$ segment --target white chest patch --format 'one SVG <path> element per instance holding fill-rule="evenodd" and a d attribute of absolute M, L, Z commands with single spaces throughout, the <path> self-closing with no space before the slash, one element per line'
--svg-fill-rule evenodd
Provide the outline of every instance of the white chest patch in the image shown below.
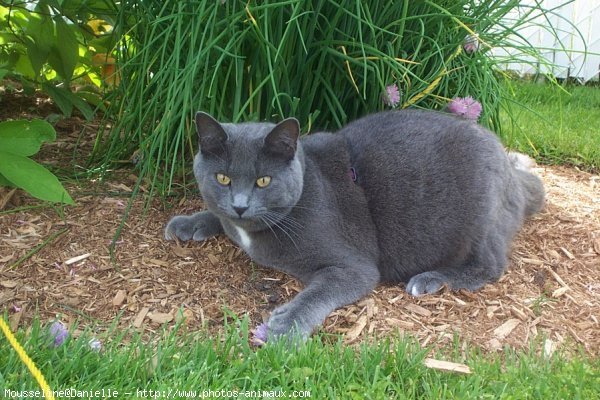
<path fill-rule="evenodd" d="M 239 227 L 236 227 L 237 232 L 240 239 L 240 243 L 243 248 L 247 251 L 250 249 L 251 245 L 251 240 L 247 232 L 243 229 Z"/>

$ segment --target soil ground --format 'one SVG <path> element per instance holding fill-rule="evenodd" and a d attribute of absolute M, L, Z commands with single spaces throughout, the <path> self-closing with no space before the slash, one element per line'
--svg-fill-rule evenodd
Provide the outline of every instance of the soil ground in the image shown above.
<path fill-rule="evenodd" d="M 86 181 L 66 185 L 77 205 L 63 208 L 43 207 L 8 213 L 18 205 L 37 204 L 25 194 L 4 189 L 0 194 L 0 252 L 0 310 L 9 314 L 12 327 L 26 327 L 36 314 L 46 322 L 58 317 L 67 323 L 106 329 L 117 316 L 120 325 L 148 332 L 158 331 L 164 323 L 172 327 L 182 315 L 190 328 L 217 333 L 221 329 L 226 309 L 240 316 L 247 314 L 256 325 L 265 320 L 272 309 L 293 297 L 302 285 L 290 277 L 256 265 L 224 236 L 202 242 L 182 243 L 168 242 L 163 239 L 163 227 L 172 215 L 190 213 L 203 208 L 200 198 L 154 200 L 145 214 L 142 197 L 135 200 L 111 258 L 109 248 L 125 212 L 135 178 L 132 171 L 115 174 L 109 181 L 101 183 Z M 477 346 L 487 351 L 496 351 L 504 347 L 527 348 L 534 339 L 539 351 L 550 353 L 558 349 L 570 353 L 580 349 L 593 356 L 600 354 L 600 177 L 573 168 L 552 166 L 535 168 L 544 181 L 547 192 L 547 204 L 544 211 L 528 221 L 514 243 L 509 270 L 499 281 L 476 292 L 448 291 L 419 298 L 406 294 L 403 285 L 381 286 L 360 302 L 337 310 L 327 318 L 320 331 L 344 335 L 345 342 L 352 343 L 390 335 L 411 334 L 424 346 L 452 344 L 457 336 L 461 343 Z M 81 131 L 93 138 L 95 126 L 76 117 L 57 123 L 58 141 L 44 146 L 40 158 L 49 162 L 72 161 L 72 153 Z M 1 119 L 45 115 L 53 110 L 42 99 L 8 98 L 2 98 Z"/>

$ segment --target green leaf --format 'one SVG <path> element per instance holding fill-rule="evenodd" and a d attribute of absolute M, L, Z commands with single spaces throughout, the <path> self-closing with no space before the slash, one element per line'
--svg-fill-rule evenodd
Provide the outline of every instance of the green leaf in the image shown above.
<path fill-rule="evenodd" d="M 39 199 L 52 202 L 61 202 L 67 204 L 74 204 L 73 200 L 64 188 L 55 175 L 39 164 L 32 160 L 26 157 L 6 152 L 0 152 L 0 173 L 12 183 L 16 186 L 25 190 L 33 196 Z"/>
<path fill-rule="evenodd" d="M 14 187 L 15 185 L 7 179 L 1 174 L 0 175 L 0 187 Z"/>
<path fill-rule="evenodd" d="M 52 98 L 63 113 L 67 117 L 71 116 L 73 107 L 74 106 L 80 111 L 87 120 L 91 120 L 94 115 L 94 111 L 86 101 L 76 94 L 65 88 L 55 86 L 51 84 L 43 84 L 43 88 Z"/>
<path fill-rule="evenodd" d="M 56 133 L 51 124 L 41 120 L 34 120 L 30 121 L 24 120 L 18 120 L 16 121 L 8 121 L 0 122 L 0 151 L 14 154 L 22 156 L 30 156 L 38 152 L 42 143 L 56 140 Z"/>
<path fill-rule="evenodd" d="M 0 80 L 2 80 L 6 75 L 9 71 L 5 69 L 0 69 Z"/>
<path fill-rule="evenodd" d="M 59 107 L 65 116 L 70 117 L 74 105 L 82 113 L 87 120 L 92 120 L 94 113 L 91 107 L 79 95 L 72 92 L 68 88 L 57 87 L 50 84 L 44 84 L 43 87 L 46 92 L 50 95 Z"/>
<path fill-rule="evenodd" d="M 76 25 L 68 25 L 61 17 L 55 18 L 57 40 L 54 44 L 51 52 L 48 58 L 48 62 L 59 75 L 66 81 L 70 81 L 73 77 L 73 73 L 79 57 L 79 44 L 75 32 Z"/>
<path fill-rule="evenodd" d="M 56 38 L 54 32 L 54 25 L 51 18 L 42 14 L 31 13 L 29 16 L 29 22 L 26 26 L 26 32 L 30 38 L 26 42 L 27 53 L 36 76 L 38 76 L 43 66 L 50 54 L 52 46 L 56 45 Z"/>

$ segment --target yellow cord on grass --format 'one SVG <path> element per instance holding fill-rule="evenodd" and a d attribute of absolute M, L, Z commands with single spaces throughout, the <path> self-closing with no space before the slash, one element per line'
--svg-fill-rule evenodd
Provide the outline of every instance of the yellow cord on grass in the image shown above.
<path fill-rule="evenodd" d="M 3 318 L 0 318 L 0 328 L 13 348 L 17 353 L 22 361 L 28 368 L 31 373 L 38 383 L 44 393 L 45 399 L 55 400 L 51 389 L 45 379 L 41 371 L 37 367 L 31 358 L 27 354 L 23 348 L 19 343 Z"/>

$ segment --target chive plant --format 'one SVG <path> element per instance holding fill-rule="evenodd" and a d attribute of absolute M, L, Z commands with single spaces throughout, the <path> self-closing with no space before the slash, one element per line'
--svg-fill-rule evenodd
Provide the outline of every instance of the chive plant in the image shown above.
<path fill-rule="evenodd" d="M 539 5 L 523 7 L 518 0 L 425 0 L 421 1 L 303 0 L 258 1 L 238 0 L 187 0 L 181 1 L 130 0 L 122 2 L 115 28 L 123 34 L 117 52 L 121 83 L 110 99 L 107 117 L 112 122 L 98 134 L 93 158 L 107 167 L 119 160 L 134 160 L 138 165 L 140 178 L 145 180 L 150 193 L 168 194 L 175 180 L 185 183 L 192 154 L 196 151 L 193 116 L 197 110 L 205 111 L 222 121 L 276 121 L 289 116 L 297 117 L 306 133 L 323 129 L 335 130 L 357 117 L 391 107 L 443 109 L 452 97 L 472 96 L 484 106 L 480 122 L 498 131 L 503 90 L 496 65 L 500 61 L 489 56 L 493 47 L 520 48 L 519 55 L 533 61 L 540 59 L 536 50 L 528 46 L 526 40 L 514 40 L 515 29 L 545 12 Z M 398 98 L 392 103 L 385 97 L 390 87 L 397 88 Z M 521 12 L 518 17 L 506 18 L 518 6 Z"/>

